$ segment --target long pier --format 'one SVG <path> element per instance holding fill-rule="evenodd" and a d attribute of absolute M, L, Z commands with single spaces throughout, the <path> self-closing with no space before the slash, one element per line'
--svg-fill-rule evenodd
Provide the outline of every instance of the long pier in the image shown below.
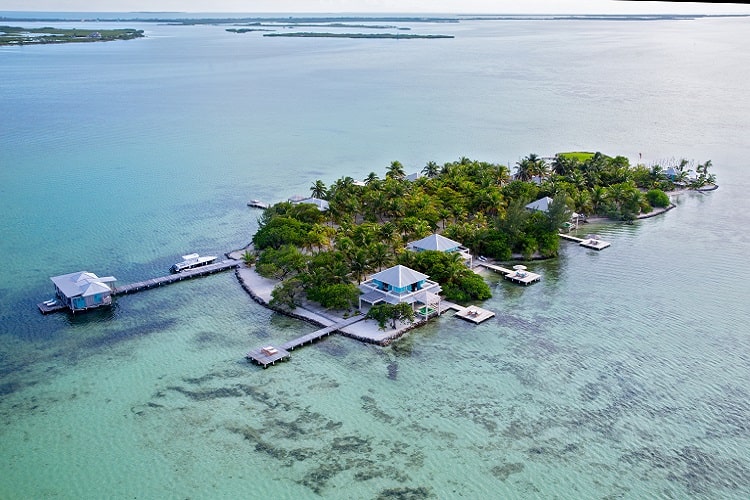
<path fill-rule="evenodd" d="M 320 329 L 287 342 L 278 347 L 271 345 L 249 351 L 245 357 L 250 361 L 252 361 L 266 368 L 270 365 L 274 365 L 278 361 L 282 361 L 288 359 L 291 351 L 298 347 L 312 343 L 324 337 L 332 334 L 345 327 L 363 320 L 364 316 L 354 316 L 345 320 Z"/>
<path fill-rule="evenodd" d="M 217 273 L 236 268 L 241 263 L 236 260 L 225 260 L 220 262 L 172 274 L 154 278 L 143 281 L 120 286 L 114 288 L 112 295 L 123 295 L 138 292 L 192 278 Z"/>

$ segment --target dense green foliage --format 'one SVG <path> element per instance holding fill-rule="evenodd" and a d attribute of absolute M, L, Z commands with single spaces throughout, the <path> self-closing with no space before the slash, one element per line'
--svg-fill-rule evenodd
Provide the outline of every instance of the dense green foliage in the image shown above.
<path fill-rule="evenodd" d="M 367 319 L 373 319 L 377 321 L 380 329 L 384 329 L 388 321 L 391 321 L 391 328 L 396 328 L 396 322 L 398 321 L 410 323 L 414 321 L 415 315 L 411 305 L 406 303 L 401 303 L 394 305 L 386 303 L 381 303 L 373 306 L 364 317 Z"/>
<path fill-rule="evenodd" d="M 654 207 L 667 207 L 670 203 L 670 199 L 668 195 L 659 189 L 653 189 L 646 192 L 646 197 L 649 204 Z"/>
<path fill-rule="evenodd" d="M 437 251 L 423 251 L 421 252 L 404 252 L 399 257 L 399 263 L 428 275 L 431 279 L 440 283 L 447 300 L 464 303 L 474 300 L 485 300 L 491 297 L 491 290 L 482 278 L 467 267 L 458 253 L 448 253 Z"/>
<path fill-rule="evenodd" d="M 361 183 L 344 176 L 328 186 L 321 180 L 314 181 L 309 189 L 313 197 L 327 200 L 330 208 L 323 213 L 313 204 L 279 203 L 267 209 L 259 219 L 259 229 L 252 238 L 259 255 L 257 270 L 265 276 L 294 281 L 279 291 L 278 303 L 293 305 L 304 297 L 335 309 L 348 309 L 354 306 L 356 287 L 368 274 L 379 271 L 398 262 L 423 272 L 439 283 L 450 300 L 465 302 L 488 298 L 490 291 L 486 284 L 462 264 L 456 254 L 406 252 L 405 244 L 436 232 L 461 243 L 475 254 L 506 261 L 516 256 L 555 257 L 559 247 L 558 231 L 570 218 L 572 212 L 629 220 L 669 201 L 665 191 L 684 186 L 697 187 L 715 182 L 714 174 L 708 174 L 711 161 L 692 169 L 686 159 L 669 165 L 667 170 L 659 166 L 630 165 L 627 157 L 612 157 L 597 153 L 561 153 L 550 161 L 531 154 L 517 162 L 513 176 L 507 166 L 462 158 L 442 165 L 429 161 L 415 180 L 407 180 L 405 167 L 398 161 L 391 162 L 382 178 L 372 171 Z M 553 200 L 546 212 L 527 210 L 526 204 L 546 196 Z"/>

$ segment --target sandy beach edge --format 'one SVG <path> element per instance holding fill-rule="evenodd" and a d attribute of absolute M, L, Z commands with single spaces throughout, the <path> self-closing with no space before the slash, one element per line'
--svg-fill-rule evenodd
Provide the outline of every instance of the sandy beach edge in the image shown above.
<path fill-rule="evenodd" d="M 293 310 L 271 305 L 273 288 L 279 283 L 275 280 L 266 278 L 259 275 L 253 267 L 248 267 L 244 264 L 235 268 L 235 274 L 243 290 L 257 303 L 277 313 L 303 321 L 322 328 L 334 325 L 347 319 L 330 311 L 319 308 L 307 302 Z M 397 322 L 396 328 L 381 330 L 374 320 L 367 319 L 341 328 L 338 332 L 345 336 L 355 339 L 362 342 L 385 346 L 412 330 L 425 324 L 427 320 L 419 318 L 412 323 Z M 237 260 L 241 260 L 241 256 L 249 247 L 226 253 L 227 257 Z"/>

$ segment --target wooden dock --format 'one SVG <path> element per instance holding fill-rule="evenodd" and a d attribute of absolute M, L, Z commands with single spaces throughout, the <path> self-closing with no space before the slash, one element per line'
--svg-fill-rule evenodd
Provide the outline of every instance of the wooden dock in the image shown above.
<path fill-rule="evenodd" d="M 284 361 L 290 358 L 290 353 L 286 350 L 272 346 L 268 346 L 253 350 L 247 353 L 246 358 L 247 359 L 256 363 L 266 369 L 269 365 L 273 365 L 278 361 Z"/>
<path fill-rule="evenodd" d="M 61 311 L 68 309 L 66 306 L 59 302 L 59 300 L 54 303 L 55 304 L 50 305 L 49 303 L 43 302 L 37 304 L 38 307 L 42 314 L 48 314 Z"/>
<path fill-rule="evenodd" d="M 495 312 L 475 306 L 464 307 L 454 303 L 445 301 L 441 301 L 441 309 L 452 309 L 457 311 L 454 316 L 476 324 L 479 324 L 495 316 Z"/>
<path fill-rule="evenodd" d="M 601 250 L 610 246 L 610 243 L 597 238 L 589 237 L 585 239 L 577 237 L 562 233 L 558 233 L 560 237 L 567 240 L 577 242 L 581 246 L 588 248 L 597 250 Z"/>
<path fill-rule="evenodd" d="M 138 292 L 192 278 L 217 273 L 236 268 L 241 263 L 236 260 L 225 260 L 220 262 L 181 272 L 158 277 L 135 283 L 115 287 L 112 293 L 113 296 L 129 294 Z"/>
<path fill-rule="evenodd" d="M 524 271 L 511 270 L 506 268 L 485 262 L 480 261 L 476 264 L 502 274 L 504 278 L 515 283 L 525 285 L 535 282 L 540 281 L 541 275 L 524 270 Z"/>
<path fill-rule="evenodd" d="M 246 359 L 266 368 L 278 361 L 282 361 L 288 359 L 291 351 L 298 347 L 312 343 L 322 338 L 330 335 L 345 327 L 358 322 L 364 320 L 364 315 L 359 315 L 320 329 L 287 342 L 278 347 L 271 345 L 261 348 L 249 351 L 246 355 Z"/>

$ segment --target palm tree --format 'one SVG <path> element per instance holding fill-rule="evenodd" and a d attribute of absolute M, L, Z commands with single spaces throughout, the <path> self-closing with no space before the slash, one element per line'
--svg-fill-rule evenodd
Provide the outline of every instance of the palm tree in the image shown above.
<path fill-rule="evenodd" d="M 398 161 L 392 161 L 390 165 L 387 169 L 386 178 L 391 179 L 395 179 L 400 180 L 405 177 L 405 173 L 404 166 Z"/>
<path fill-rule="evenodd" d="M 377 242 L 368 247 L 370 260 L 374 268 L 375 266 L 379 272 L 382 268 L 390 263 L 392 259 L 392 255 L 388 246 L 382 242 Z"/>
<path fill-rule="evenodd" d="M 497 183 L 501 186 L 505 185 L 510 179 L 510 171 L 508 167 L 504 165 L 497 165 L 493 168 L 495 168 L 495 179 Z"/>
<path fill-rule="evenodd" d="M 516 168 L 515 179 L 523 181 L 529 181 L 532 176 L 532 171 L 533 167 L 527 158 L 525 158 L 516 163 Z"/>
<path fill-rule="evenodd" d="M 440 173 L 440 169 L 435 161 L 429 161 L 422 170 L 422 173 L 426 175 L 427 177 L 432 178 L 436 177 Z"/>
<path fill-rule="evenodd" d="M 310 189 L 313 197 L 320 199 L 325 199 L 327 195 L 327 190 L 325 184 L 320 180 L 316 180 Z"/>
<path fill-rule="evenodd" d="M 395 250 L 395 236 L 397 228 L 394 223 L 389 221 L 381 225 L 380 226 L 378 231 L 381 242 L 388 244 Z"/>
<path fill-rule="evenodd" d="M 601 186 L 595 186 L 591 191 L 591 196 L 590 196 L 593 213 L 599 213 L 607 197 L 607 192 L 605 187 Z"/>
<path fill-rule="evenodd" d="M 535 154 L 531 153 L 516 164 L 516 177 L 518 180 L 527 181 L 531 180 L 534 176 L 545 177 L 547 170 L 546 162 Z"/>
<path fill-rule="evenodd" d="M 556 174 L 564 176 L 569 174 L 575 170 L 576 163 L 577 163 L 575 159 L 571 157 L 558 154 L 555 157 L 552 164 L 552 169 Z"/>
<path fill-rule="evenodd" d="M 243 261 L 247 267 L 251 267 L 255 262 L 257 258 L 257 256 L 249 251 L 245 251 L 242 255 L 242 259 Z"/>
<path fill-rule="evenodd" d="M 370 172 L 364 181 L 366 185 L 370 185 L 370 184 L 379 179 L 376 173 L 374 172 Z"/>
<path fill-rule="evenodd" d="M 366 249 L 360 248 L 353 253 L 349 266 L 353 275 L 356 277 L 358 284 L 361 284 L 363 275 L 370 269 L 370 263 Z"/>

